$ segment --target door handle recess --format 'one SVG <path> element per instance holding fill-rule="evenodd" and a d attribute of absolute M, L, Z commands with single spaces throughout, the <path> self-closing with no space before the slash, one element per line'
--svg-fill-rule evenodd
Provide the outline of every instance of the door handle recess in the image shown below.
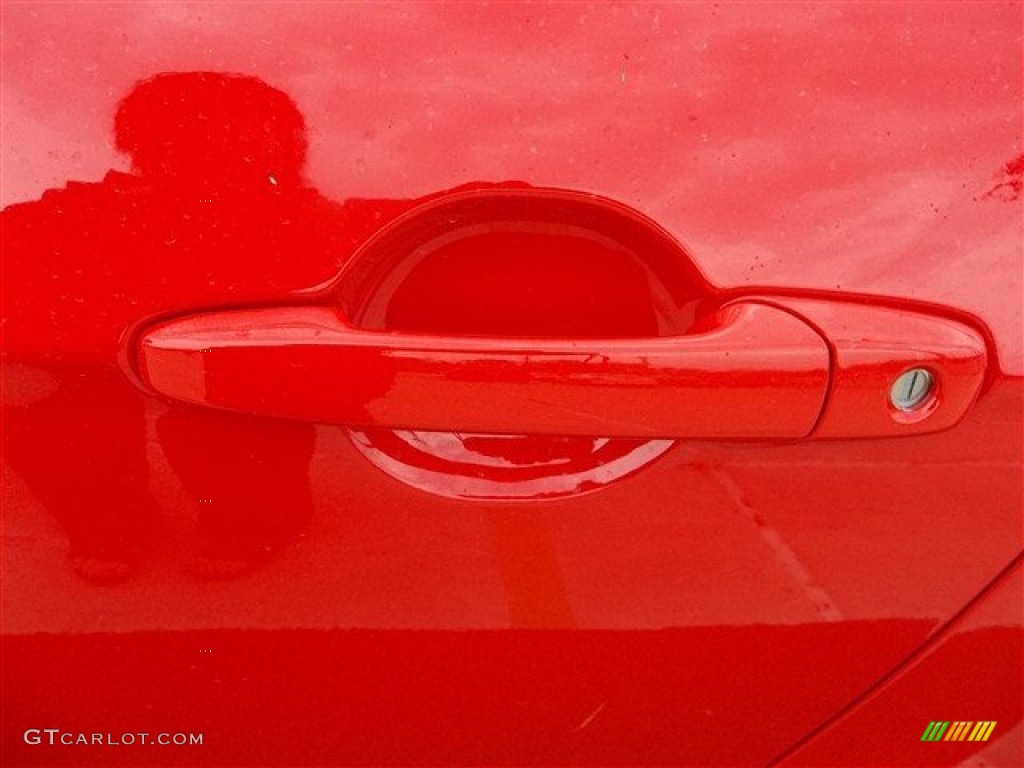
<path fill-rule="evenodd" d="M 144 334 L 138 347 L 138 372 L 144 384 L 158 392 L 178 400 L 251 414 L 363 427 L 505 434 L 623 437 L 796 439 L 808 436 L 821 415 L 828 388 L 830 363 L 828 347 L 818 332 L 788 311 L 761 303 L 736 301 L 704 318 L 701 332 L 682 336 L 630 339 L 561 340 L 430 336 L 355 329 L 336 308 L 304 306 L 213 312 L 164 322 Z"/>
<path fill-rule="evenodd" d="M 287 306 L 213 311 L 160 322 L 136 335 L 131 350 L 138 378 L 147 388 L 177 400 L 250 414 L 368 428 L 492 434 L 644 438 L 777 439 L 873 437 L 934 432 L 957 424 L 977 398 L 985 380 L 988 357 L 984 336 L 951 312 L 908 302 L 807 291 L 785 295 L 720 290 L 709 283 L 683 248 L 664 230 L 639 213 L 613 201 L 567 190 L 515 189 L 457 193 L 424 203 L 386 226 L 364 244 L 333 280 Z M 476 265 L 486 252 L 536 265 L 538 252 L 554 260 L 573 253 L 570 289 L 601 288 L 632 272 L 612 271 L 591 283 L 585 277 L 600 264 L 644 264 L 645 293 L 666 323 L 652 338 L 526 338 L 498 334 L 494 337 L 415 332 L 417 325 L 389 330 L 389 307 L 399 286 L 423 260 L 456 258 L 465 250 Z M 928 387 L 908 405 L 897 383 L 906 376 Z"/>

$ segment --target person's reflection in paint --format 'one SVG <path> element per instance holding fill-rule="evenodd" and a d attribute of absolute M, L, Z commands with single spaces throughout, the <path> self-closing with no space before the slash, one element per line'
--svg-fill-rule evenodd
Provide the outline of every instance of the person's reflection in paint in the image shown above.
<path fill-rule="evenodd" d="M 80 574 L 98 583 L 127 579 L 160 540 L 161 531 L 147 473 L 144 401 L 116 363 L 125 330 L 158 313 L 274 301 L 330 278 L 359 241 L 386 219 L 412 204 L 397 201 L 374 208 L 337 205 L 302 183 L 306 146 L 304 120 L 291 98 L 256 78 L 218 73 L 163 73 L 139 84 L 120 104 L 115 119 L 116 147 L 132 157 L 132 173 L 109 172 L 100 183 L 69 183 L 65 189 L 47 191 L 38 202 L 10 206 L 3 213 L 5 263 L 4 314 L 7 362 L 44 369 L 55 390 L 5 403 L 6 455 L 40 501 L 59 519 L 70 539 L 72 561 Z M 257 419 L 169 403 L 155 428 L 168 461 L 196 506 L 202 543 L 196 569 L 209 576 L 231 575 L 258 564 L 300 535 L 313 511 L 308 472 L 316 435 L 312 425 Z M 7 383 L 17 391 L 19 378 L 11 373 Z"/>

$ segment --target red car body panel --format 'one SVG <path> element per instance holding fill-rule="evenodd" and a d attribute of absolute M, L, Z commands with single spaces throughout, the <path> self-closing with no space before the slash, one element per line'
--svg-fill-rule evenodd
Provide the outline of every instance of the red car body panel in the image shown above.
<path fill-rule="evenodd" d="M 998 766 L 1022 762 L 1022 447 L 1021 3 L 842 4 L 6 4 L 3 8 L 4 764 L 424 764 L 957 765 L 975 754 Z M 894 378 L 921 367 L 938 382 L 924 405 L 901 412 L 889 398 Z M 933 720 L 997 722 L 989 742 L 921 740 Z M 203 733 L 203 744 L 69 743 L 62 736 Z"/>

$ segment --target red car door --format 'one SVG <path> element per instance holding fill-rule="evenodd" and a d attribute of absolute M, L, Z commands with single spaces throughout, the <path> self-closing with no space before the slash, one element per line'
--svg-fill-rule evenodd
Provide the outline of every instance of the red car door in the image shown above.
<path fill-rule="evenodd" d="M 4 764 L 402 764 L 957 765 L 974 756 L 996 766 L 1021 762 L 1022 495 L 1021 4 L 288 4 L 7 4 L 3 8 Z"/>

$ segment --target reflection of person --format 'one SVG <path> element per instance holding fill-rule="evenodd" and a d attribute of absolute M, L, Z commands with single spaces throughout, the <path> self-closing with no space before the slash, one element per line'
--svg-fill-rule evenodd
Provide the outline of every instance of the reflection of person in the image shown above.
<path fill-rule="evenodd" d="M 163 73 L 137 85 L 120 103 L 115 119 L 116 147 L 132 157 L 132 173 L 109 172 L 100 183 L 69 183 L 64 189 L 47 191 L 39 201 L 11 206 L 1 213 L 4 239 L 3 325 L 5 372 L 5 455 L 42 504 L 58 518 L 70 538 L 72 562 L 81 575 L 99 583 L 129 577 L 161 537 L 156 504 L 150 489 L 144 395 L 129 382 L 120 357 L 132 329 L 155 318 L 184 312 L 288 301 L 289 294 L 328 281 L 359 244 L 393 218 L 424 200 L 351 200 L 336 204 L 302 182 L 306 145 L 304 119 L 288 95 L 253 77 L 209 72 Z M 209 576 L 230 575 L 255 565 L 300 535 L 313 510 L 308 468 L 316 436 L 312 425 L 214 411 L 178 403 L 165 403 L 154 430 L 167 459 L 194 503 L 204 547 L 197 568 Z M 49 391 L 32 393 L 30 383 L 45 380 Z M 472 183 L 458 190 L 486 188 L 495 185 Z"/>
<path fill-rule="evenodd" d="M 47 191 L 40 201 L 8 207 L 2 214 L 5 243 L 4 331 L 7 360 L 44 368 L 59 381 L 55 393 L 5 409 L 5 453 L 39 500 L 61 521 L 71 540 L 71 556 L 80 573 L 97 581 L 127 577 L 160 538 L 147 472 L 143 400 L 116 363 L 126 330 L 157 314 L 284 300 L 290 292 L 327 280 L 375 222 L 370 215 L 355 217 L 301 182 L 306 148 L 303 117 L 287 95 L 254 78 L 216 73 L 164 73 L 138 85 L 120 104 L 115 121 L 117 147 L 131 155 L 132 173 L 109 172 L 100 184 L 69 183 L 65 189 Z M 196 505 L 206 549 L 202 562 L 207 571 L 235 571 L 257 562 L 298 535 L 312 511 L 308 466 L 315 442 L 312 425 L 261 420 L 170 403 L 155 430 L 168 460 Z"/>

